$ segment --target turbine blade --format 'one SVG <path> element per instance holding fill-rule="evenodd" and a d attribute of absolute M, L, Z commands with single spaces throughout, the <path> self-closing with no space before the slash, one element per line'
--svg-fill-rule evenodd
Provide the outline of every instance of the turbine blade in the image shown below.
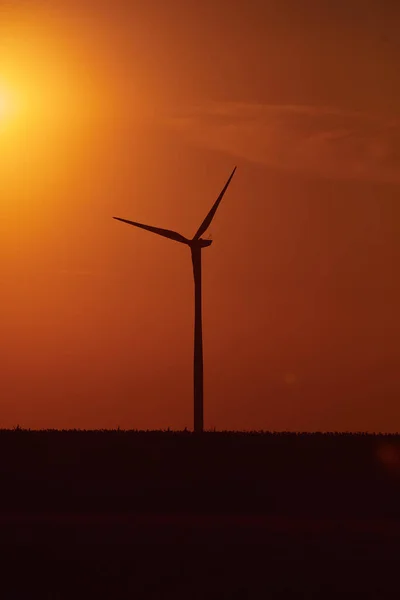
<path fill-rule="evenodd" d="M 209 212 L 196 233 L 193 239 L 195 240 L 200 238 L 205 232 L 210 225 L 218 207 L 228 187 L 235 172 L 237 167 L 235 166 L 228 180 L 217 199 Z"/>
<path fill-rule="evenodd" d="M 147 225 L 121 218 L 117 217 L 112 217 L 115 219 L 128 224 L 147 230 L 151 232 L 178 242 L 188 244 L 189 240 L 180 234 L 174 231 L 166 229 L 151 226 Z"/>

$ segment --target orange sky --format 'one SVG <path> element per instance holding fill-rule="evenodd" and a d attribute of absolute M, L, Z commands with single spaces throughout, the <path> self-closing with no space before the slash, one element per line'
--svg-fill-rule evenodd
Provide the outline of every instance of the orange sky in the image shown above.
<path fill-rule="evenodd" d="M 33 1 L 0 3 L 0 390 L 2 427 L 75 427 L 177 428 L 192 427 L 193 284 L 189 249 L 111 220 L 116 215 L 193 235 L 236 163 L 239 168 L 210 229 L 215 244 L 203 252 L 204 290 L 205 427 L 230 429 L 399 431 L 400 427 L 400 294 L 398 271 L 400 252 L 400 116 L 399 43 L 400 7 L 396 2 L 350 0 L 345 3 L 287 0 L 236 2 L 179 0 L 149 2 Z"/>

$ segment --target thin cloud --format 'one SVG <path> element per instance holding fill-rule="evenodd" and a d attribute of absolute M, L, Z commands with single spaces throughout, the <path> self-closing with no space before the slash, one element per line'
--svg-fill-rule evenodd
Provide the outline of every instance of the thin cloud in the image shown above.
<path fill-rule="evenodd" d="M 400 183 L 400 119 L 357 112 L 344 111 L 330 107 L 225 103 L 216 103 L 205 106 L 194 107 L 168 119 L 168 124 L 202 145 L 278 169 L 304 173 L 327 178 Z"/>

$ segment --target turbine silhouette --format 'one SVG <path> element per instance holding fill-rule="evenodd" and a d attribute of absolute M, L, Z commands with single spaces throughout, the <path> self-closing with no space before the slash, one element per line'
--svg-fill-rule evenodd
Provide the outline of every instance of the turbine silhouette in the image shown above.
<path fill-rule="evenodd" d="M 236 170 L 236 166 L 211 209 L 201 224 L 193 238 L 189 239 L 174 231 L 151 226 L 132 221 L 118 217 L 112 217 L 117 220 L 151 232 L 181 243 L 189 245 L 191 252 L 193 267 L 195 298 L 194 344 L 194 431 L 198 433 L 202 432 L 204 427 L 203 404 L 203 353 L 202 330 L 202 281 L 201 258 L 201 250 L 205 247 L 212 245 L 212 240 L 206 240 L 201 238 L 210 225 L 215 215 L 217 209 L 227 189 Z"/>

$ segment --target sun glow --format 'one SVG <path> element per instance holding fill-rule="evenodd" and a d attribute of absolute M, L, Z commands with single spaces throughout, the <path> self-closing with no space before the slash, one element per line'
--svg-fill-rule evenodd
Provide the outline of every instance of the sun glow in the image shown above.
<path fill-rule="evenodd" d="M 101 71 L 93 58 L 93 51 L 83 32 L 64 26 L 56 19 L 39 19 L 35 14 L 29 17 L 10 20 L 8 28 L 0 28 L 0 50 L 2 58 L 0 76 L 0 154 L 3 167 L 2 178 L 3 185 L 14 176 L 20 180 L 22 171 L 26 182 L 31 175 L 36 178 L 42 173 L 48 173 L 49 168 L 56 169 L 60 164 L 66 171 L 69 158 L 78 155 L 83 142 L 95 129 L 98 119 L 102 117 L 104 108 L 102 101 L 104 89 Z"/>
<path fill-rule="evenodd" d="M 74 182 L 83 179 L 86 171 L 85 161 L 89 155 L 103 115 L 104 107 L 100 102 L 104 89 L 102 72 L 94 59 L 95 54 L 87 39 L 86 30 L 74 30 L 72 26 L 68 27 L 55 18 L 40 18 L 35 14 L 29 17 L 21 14 L 19 18 L 9 19 L 6 28 L 4 19 L 0 21 L 0 210 L 2 218 L 0 225 L 8 224 L 1 233 L 2 244 L 8 239 L 9 248 L 21 243 L 21 227 L 27 240 L 28 233 L 53 218 L 60 202 L 60 197 Z"/>

